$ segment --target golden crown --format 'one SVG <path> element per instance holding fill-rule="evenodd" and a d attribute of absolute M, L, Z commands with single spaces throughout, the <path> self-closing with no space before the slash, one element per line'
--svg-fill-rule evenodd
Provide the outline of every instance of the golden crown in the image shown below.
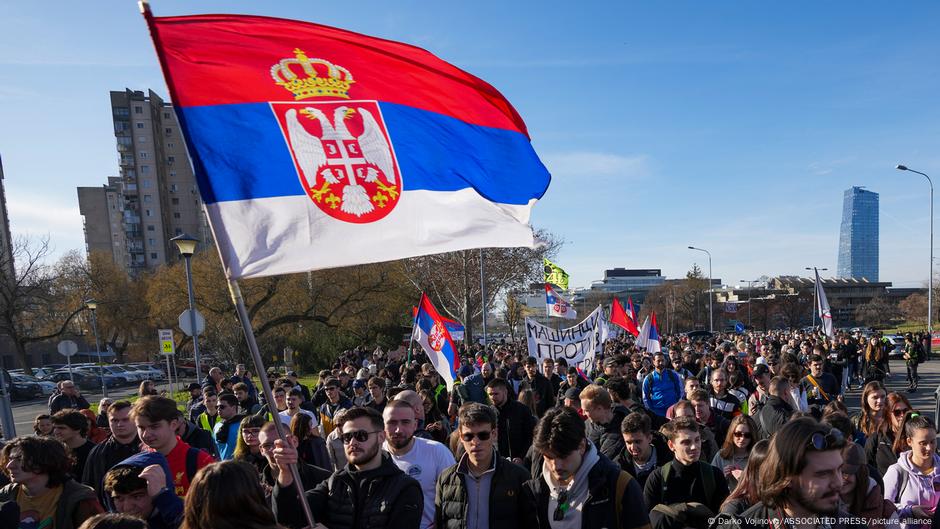
<path fill-rule="evenodd" d="M 342 67 L 320 58 L 310 58 L 299 48 L 294 50 L 295 58 L 286 58 L 271 67 L 271 74 L 276 84 L 284 87 L 293 93 L 296 101 L 314 97 L 336 97 L 348 99 L 349 86 L 355 82 L 350 72 Z M 303 72 L 298 71 L 297 65 Z M 297 74 L 306 75 L 302 77 Z"/>

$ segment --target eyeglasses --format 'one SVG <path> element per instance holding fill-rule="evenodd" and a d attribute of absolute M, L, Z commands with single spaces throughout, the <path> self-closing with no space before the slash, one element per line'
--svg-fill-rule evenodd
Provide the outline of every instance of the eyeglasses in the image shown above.
<path fill-rule="evenodd" d="M 492 431 L 481 431 L 476 433 L 470 432 L 462 434 L 461 437 L 465 442 L 471 442 L 475 437 L 483 441 L 488 441 L 491 437 Z"/>
<path fill-rule="evenodd" d="M 733 432 L 733 437 L 738 438 L 750 439 L 753 435 L 749 432 Z"/>
<path fill-rule="evenodd" d="M 230 406 L 224 404 L 220 404 L 216 406 L 218 410 L 223 410 L 229 408 Z"/>
<path fill-rule="evenodd" d="M 896 417 L 903 417 L 907 412 L 912 411 L 908 408 L 903 408 L 905 409 L 894 409 L 891 413 Z"/>
<path fill-rule="evenodd" d="M 557 500 L 557 505 L 553 515 L 553 521 L 562 521 L 565 517 L 567 513 L 570 508 L 570 504 L 568 502 L 568 490 L 564 490 L 559 493 Z"/>
<path fill-rule="evenodd" d="M 807 443 L 807 446 L 812 448 L 817 451 L 821 451 L 830 449 L 841 448 L 845 445 L 845 439 L 843 434 L 840 430 L 832 429 L 826 434 L 819 432 L 813 434 Z"/>
<path fill-rule="evenodd" d="M 358 430 L 353 432 L 343 433 L 341 436 L 343 444 L 348 444 L 354 439 L 358 442 L 362 443 L 368 440 L 369 435 L 374 434 L 380 431 L 372 431 Z"/>
<path fill-rule="evenodd" d="M 260 433 L 260 428 L 244 428 L 246 429 L 242 429 L 242 433 L 244 434 L 256 436 Z"/>

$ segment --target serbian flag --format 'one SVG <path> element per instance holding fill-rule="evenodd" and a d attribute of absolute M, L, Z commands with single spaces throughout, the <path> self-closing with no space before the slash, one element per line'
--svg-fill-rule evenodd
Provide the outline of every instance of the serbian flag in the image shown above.
<path fill-rule="evenodd" d="M 146 6 L 145 15 L 192 161 L 195 175 L 228 279 L 264 276 L 376 262 L 479 247 L 533 247 L 536 243 L 529 223 L 531 208 L 547 189 L 551 177 L 533 149 L 523 120 L 513 107 L 493 86 L 417 47 L 313 23 L 257 16 L 225 15 L 154 17 Z"/>
<path fill-rule="evenodd" d="M 440 317 L 451 336 L 452 340 L 457 341 L 462 341 L 464 338 L 465 329 L 464 325 L 457 321 L 443 316 Z M 413 307 L 412 312 L 412 317 L 416 319 L 418 312 L 418 307 Z"/>
<path fill-rule="evenodd" d="M 555 290 L 549 283 L 545 283 L 546 301 L 546 310 L 547 316 L 558 317 L 565 319 L 573 319 L 577 318 L 577 313 L 570 303 L 559 294 Z"/>
<path fill-rule="evenodd" d="M 617 298 L 614 298 L 611 310 L 611 314 L 610 321 L 627 331 L 635 337 L 639 335 L 639 331 L 637 327 L 636 322 L 624 309 Z M 629 303 L 632 309 L 632 299 Z"/>
<path fill-rule="evenodd" d="M 416 312 L 413 339 L 420 344 L 438 373 L 447 385 L 448 391 L 452 389 L 460 365 L 458 351 L 442 318 L 427 296 L 423 292 Z"/>
<path fill-rule="evenodd" d="M 660 352 L 661 348 L 660 338 L 656 321 L 655 313 L 654 312 L 644 320 L 636 341 L 637 347 L 642 348 L 651 353 Z"/>

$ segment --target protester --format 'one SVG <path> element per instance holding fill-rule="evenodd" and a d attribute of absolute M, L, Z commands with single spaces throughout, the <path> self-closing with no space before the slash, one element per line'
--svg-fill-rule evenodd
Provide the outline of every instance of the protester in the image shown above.
<path fill-rule="evenodd" d="M 256 398 L 253 397 L 251 393 L 248 385 L 243 382 L 238 382 L 233 385 L 233 391 L 237 400 L 238 414 L 243 415 L 253 415 L 259 413 L 261 409 L 261 406 Z"/>
<path fill-rule="evenodd" d="M 60 393 L 52 398 L 49 405 L 51 415 L 64 409 L 87 409 L 91 407 L 86 399 L 81 395 L 79 390 L 72 380 L 66 380 L 61 382 Z"/>
<path fill-rule="evenodd" d="M 604 527 L 620 529 L 649 528 L 649 517 L 640 487 L 634 479 L 597 450 L 586 438 L 584 422 L 573 409 L 558 406 L 550 410 L 541 418 L 535 430 L 533 446 L 543 457 L 541 476 L 527 482 L 535 498 L 540 529 L 557 528 L 561 527 L 583 529 Z"/>
<path fill-rule="evenodd" d="M 856 428 L 868 438 L 880 430 L 882 423 L 885 419 L 885 403 L 887 392 L 882 383 L 877 381 L 873 381 L 866 383 L 863 389 L 861 399 L 861 411 L 851 418 Z"/>
<path fill-rule="evenodd" d="M 159 392 L 157 391 L 155 383 L 151 380 L 145 380 L 139 385 L 138 392 L 138 397 L 142 397 L 155 395 L 159 395 Z"/>
<path fill-rule="evenodd" d="M 532 357 L 527 357 L 524 364 L 526 379 L 529 388 L 534 392 L 536 409 L 536 415 L 542 417 L 546 411 L 555 406 L 555 394 L 552 390 L 552 384 L 543 374 L 538 371 L 538 363 L 536 359 Z"/>
<path fill-rule="evenodd" d="M 758 429 L 759 438 L 768 439 L 786 423 L 795 410 L 791 400 L 790 381 L 782 376 L 775 376 L 769 383 L 767 401 L 755 418 Z"/>
<path fill-rule="evenodd" d="M 505 379 L 495 378 L 486 386 L 486 393 L 498 412 L 498 430 L 499 434 L 497 444 L 500 455 L 507 458 L 517 464 L 521 464 L 524 457 L 532 443 L 533 433 L 537 420 L 529 408 L 512 398 L 509 391 L 509 386 Z"/>
<path fill-rule="evenodd" d="M 237 440 L 232 459 L 242 461 L 252 465 L 256 470 L 260 474 L 266 464 L 264 457 L 261 454 L 259 436 L 261 426 L 265 424 L 265 419 L 256 415 L 245 416 L 240 423 Z"/>
<path fill-rule="evenodd" d="M 0 451 L 0 465 L 12 482 L 0 489 L 0 505 L 16 503 L 19 511 L 18 521 L 21 528 L 37 528 L 72 529 L 78 527 L 86 520 L 103 511 L 92 488 L 79 483 L 71 477 L 73 458 L 64 443 L 49 437 L 18 437 L 6 444 Z"/>
<path fill-rule="evenodd" d="M 741 413 L 741 400 L 729 391 L 728 379 L 728 375 L 725 369 L 717 369 L 711 372 L 709 390 L 709 405 L 715 413 L 729 421 L 734 416 Z"/>
<path fill-rule="evenodd" d="M 102 506 L 106 504 L 107 498 L 103 489 L 103 479 L 109 469 L 140 451 L 141 445 L 135 425 L 130 419 L 131 403 L 125 400 L 120 400 L 111 404 L 108 409 L 108 417 L 111 435 L 108 439 L 92 448 L 87 459 L 82 476 L 81 482 L 95 489 L 98 494 L 98 499 Z"/>
<path fill-rule="evenodd" d="M 940 455 L 936 454 L 937 430 L 932 420 L 916 412 L 907 412 L 904 417 L 895 439 L 895 451 L 899 453 L 898 461 L 890 466 L 884 474 L 884 498 L 893 502 L 898 510 L 902 528 L 911 529 L 929 526 L 931 517 L 940 498 Z"/>
<path fill-rule="evenodd" d="M 755 389 L 750 395 L 747 400 L 747 414 L 753 417 L 756 416 L 765 404 L 769 395 L 768 390 L 771 377 L 769 369 L 765 364 L 758 364 L 753 369 L 751 375 L 754 382 Z"/>
<path fill-rule="evenodd" d="M 841 385 L 832 374 L 823 371 L 824 363 L 824 359 L 821 355 L 821 349 L 817 348 L 809 359 L 810 373 L 806 375 L 805 380 L 809 386 L 809 390 L 807 398 L 808 405 L 821 408 L 837 398 L 841 399 Z"/>
<path fill-rule="evenodd" d="M 319 421 L 322 426 L 322 431 L 324 435 L 328 435 L 333 430 L 334 426 L 333 420 L 335 415 L 339 410 L 353 408 L 351 401 L 340 390 L 340 381 L 335 378 L 328 378 L 324 384 L 327 400 L 320 406 L 319 413 Z M 292 391 L 288 398 L 288 406 L 291 406 L 290 402 L 294 395 Z"/>
<path fill-rule="evenodd" d="M 78 410 L 84 416 L 88 422 L 88 431 L 87 436 L 88 440 L 95 444 L 98 444 L 104 441 L 109 437 L 110 433 L 107 428 L 99 428 L 98 425 L 97 417 L 91 409 Z"/>
<path fill-rule="evenodd" d="M 246 463 L 237 461 L 225 461 L 209 465 L 198 472 L 194 479 L 186 500 L 181 529 L 280 529 L 266 500 L 254 469 Z"/>
<path fill-rule="evenodd" d="M 261 480 L 266 498 L 270 499 L 280 469 L 274 457 L 275 440 L 279 439 L 276 426 L 273 422 L 266 422 L 260 429 L 258 436 L 259 446 L 261 455 L 265 458 L 266 464 L 261 472 Z M 304 490 L 311 490 L 332 475 L 330 470 L 298 461 L 297 466 Z M 291 444 L 296 449 L 297 441 L 295 437 L 291 437 Z"/>
<path fill-rule="evenodd" d="M 134 516 L 147 521 L 149 529 L 177 529 L 182 521 L 183 501 L 173 492 L 174 486 L 166 458 L 157 452 L 145 452 L 130 457 L 120 462 L 107 472 L 103 480 L 103 492 L 106 498 L 105 503 L 109 511 Z"/>
<path fill-rule="evenodd" d="M 665 416 L 667 409 L 683 398 L 682 382 L 678 374 L 666 366 L 665 356 L 661 353 L 653 355 L 653 370 L 642 380 L 642 399 L 645 407 L 660 416 Z"/>
<path fill-rule="evenodd" d="M 204 396 L 202 407 L 203 411 L 198 414 L 192 421 L 201 428 L 209 432 L 213 432 L 215 425 L 219 420 L 218 407 L 218 395 L 213 391 L 207 390 Z"/>
<path fill-rule="evenodd" d="M 744 473 L 739 478 L 736 486 L 722 504 L 720 509 L 719 516 L 724 522 L 740 516 L 746 510 L 758 502 L 760 485 L 759 480 L 759 472 L 769 449 L 769 440 L 758 440 L 752 447 Z M 720 523 L 717 525 L 725 525 L 725 523 Z"/>
<path fill-rule="evenodd" d="M 898 446 L 897 441 L 901 431 L 904 419 L 908 413 L 914 411 L 906 397 L 900 393 L 892 392 L 887 395 L 884 414 L 885 418 L 877 432 L 866 440 L 865 450 L 868 463 L 876 467 L 883 477 L 889 467 L 897 462 L 899 453 L 895 448 Z"/>
<path fill-rule="evenodd" d="M 458 529 L 486 527 L 492 529 L 534 528 L 538 526 L 535 500 L 530 489 L 524 485 L 531 477 L 524 469 L 509 462 L 500 456 L 495 447 L 499 432 L 496 414 L 491 407 L 477 403 L 468 403 L 461 407 L 458 413 L 458 433 L 464 452 L 458 463 L 444 471 L 437 479 L 435 498 L 435 529 Z"/>
<path fill-rule="evenodd" d="M 52 416 L 49 414 L 40 414 L 35 417 L 33 425 L 33 430 L 35 435 L 48 437 L 53 435 L 53 429 Z"/>
<path fill-rule="evenodd" d="M 298 442 L 298 450 L 301 460 L 311 465 L 324 468 L 330 467 L 330 459 L 325 440 L 319 435 L 313 415 L 305 411 L 307 410 L 301 410 L 306 413 L 297 413 L 293 418 L 289 426 L 289 430 Z"/>
<path fill-rule="evenodd" d="M 580 393 L 581 407 L 587 416 L 586 429 L 588 440 L 595 444 L 599 451 L 610 459 L 615 460 L 622 451 L 624 446 L 620 430 L 620 426 L 626 415 L 626 410 L 620 407 L 614 408 L 612 400 L 607 390 L 600 386 L 593 384 L 588 386 Z"/>
<path fill-rule="evenodd" d="M 668 449 L 666 440 L 659 431 L 652 431 L 650 418 L 646 413 L 634 412 L 625 417 L 620 426 L 624 447 L 616 462 L 636 479 L 640 487 L 644 487 L 648 477 L 656 469 L 662 466 L 673 458 L 672 451 Z"/>
<path fill-rule="evenodd" d="M 340 430 L 348 463 L 346 467 L 336 472 L 331 478 L 304 493 L 305 500 L 309 503 L 315 520 L 331 529 L 417 529 L 421 526 L 424 504 L 421 485 L 403 472 L 393 463 L 390 455 L 381 450 L 386 437 L 382 417 L 372 408 L 354 408 L 347 411 Z M 296 450 L 282 440 L 275 440 L 274 457 L 279 470 L 276 484 L 273 491 L 274 510 L 278 523 L 293 529 L 298 529 L 307 525 L 297 501 L 297 489 L 288 466 L 298 461 Z"/>
<path fill-rule="evenodd" d="M 869 468 L 865 461 L 864 449 L 856 443 L 847 443 L 843 451 L 843 463 L 841 469 L 843 484 L 840 491 L 840 495 L 844 508 L 853 515 L 864 519 L 868 526 L 875 529 L 880 529 L 888 527 L 899 527 L 897 509 L 893 501 L 884 499 L 883 488 L 876 480 L 869 475 Z"/>
<path fill-rule="evenodd" d="M 109 427 L 108 410 L 113 402 L 110 398 L 104 397 L 99 402 L 98 413 L 95 419 L 95 425 L 103 429 L 108 429 Z"/>
<path fill-rule="evenodd" d="M 219 403 L 217 407 L 219 414 L 219 420 L 216 424 L 213 430 L 213 436 L 219 456 L 220 460 L 226 460 L 231 459 L 234 455 L 234 451 L 239 435 L 240 422 L 245 417 L 239 413 L 239 404 L 234 394 L 224 393 L 219 396 Z"/>
<path fill-rule="evenodd" d="M 55 413 L 52 417 L 54 437 L 65 444 L 69 449 L 74 461 L 71 473 L 73 478 L 79 481 L 82 477 L 85 465 L 88 456 L 95 444 L 88 439 L 89 421 L 79 410 L 66 409 Z"/>
<path fill-rule="evenodd" d="M 78 529 L 149 529 L 148 523 L 136 516 L 114 513 L 102 513 L 94 516 L 85 521 Z"/>
<path fill-rule="evenodd" d="M 744 472 L 757 435 L 757 428 L 755 422 L 748 415 L 738 415 L 732 419 L 721 448 L 710 463 L 722 471 L 728 483 L 728 488 L 733 491 Z"/>
<path fill-rule="evenodd" d="M 178 426 L 176 432 L 180 439 L 185 442 L 190 446 L 204 451 L 210 454 L 214 459 L 218 458 L 217 446 L 214 440 L 212 432 L 198 427 L 184 418 L 182 412 L 180 412 Z"/>
<path fill-rule="evenodd" d="M 376 410 L 380 415 L 383 411 L 387 403 L 386 386 L 385 378 L 373 376 L 367 382 L 367 388 L 371 396 L 371 400 L 366 406 Z"/>

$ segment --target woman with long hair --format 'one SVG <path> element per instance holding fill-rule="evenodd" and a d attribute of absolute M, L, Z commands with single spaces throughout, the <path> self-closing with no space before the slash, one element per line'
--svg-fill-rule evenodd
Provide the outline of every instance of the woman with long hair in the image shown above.
<path fill-rule="evenodd" d="M 876 433 L 867 438 L 865 448 L 867 462 L 878 469 L 882 477 L 889 467 L 897 462 L 899 453 L 895 451 L 895 441 L 898 433 L 901 429 L 904 418 L 907 413 L 913 410 L 907 398 L 903 394 L 892 392 L 887 395 L 884 414 L 885 417 Z"/>
<path fill-rule="evenodd" d="M 853 515 L 865 519 L 865 524 L 874 529 L 882 529 L 888 527 L 897 527 L 896 514 L 896 509 L 893 503 L 884 499 L 882 488 L 874 478 L 870 477 L 869 468 L 865 460 L 864 448 L 853 442 L 847 444 L 842 451 L 843 459 L 841 470 L 843 481 L 840 496 L 844 509 Z"/>
<path fill-rule="evenodd" d="M 867 438 L 879 431 L 885 418 L 885 402 L 887 394 L 886 389 L 882 383 L 878 381 L 871 381 L 864 386 L 861 398 L 861 410 L 858 414 L 851 416 L 857 430 L 864 434 Z"/>
<path fill-rule="evenodd" d="M 261 427 L 267 422 L 264 416 L 254 415 L 249 415 L 242 419 L 239 426 L 239 434 L 233 455 L 234 459 L 246 462 L 252 465 L 260 473 L 266 464 L 266 460 L 261 453 L 260 442 L 258 437 Z"/>
<path fill-rule="evenodd" d="M 711 461 L 712 465 L 722 470 L 728 483 L 729 490 L 735 488 L 747 465 L 750 453 L 756 439 L 757 427 L 753 419 L 746 415 L 738 415 L 733 418 L 729 426 L 722 446 Z"/>
<path fill-rule="evenodd" d="M 151 380 L 145 380 L 139 385 L 138 396 L 141 398 L 148 396 L 155 395 L 159 395 L 159 393 L 156 389 L 155 383 Z"/>
<path fill-rule="evenodd" d="M 425 419 L 424 423 L 426 431 L 431 434 L 434 439 L 442 444 L 446 444 L 451 430 L 449 426 L 449 422 L 440 411 L 438 407 L 432 390 L 423 389 L 418 392 L 421 399 L 425 414 Z"/>
<path fill-rule="evenodd" d="M 896 435 L 895 448 L 904 448 L 896 463 L 890 466 L 884 474 L 884 498 L 894 503 L 898 510 L 900 519 L 908 523 L 901 523 L 905 529 L 930 527 L 930 523 L 940 497 L 940 492 L 937 485 L 940 481 L 940 457 L 936 452 L 937 440 L 937 429 L 932 420 L 916 412 L 907 412 L 902 420 L 902 425 Z"/>
<path fill-rule="evenodd" d="M 308 464 L 322 468 L 332 468 L 331 459 L 326 446 L 326 441 L 320 436 L 314 434 L 313 430 L 315 427 L 312 417 L 305 413 L 298 413 L 292 419 L 290 425 L 290 433 L 298 440 L 298 455 L 302 461 Z"/>
<path fill-rule="evenodd" d="M 759 501 L 759 489 L 758 474 L 767 454 L 770 445 L 769 440 L 763 439 L 753 444 L 743 473 L 738 480 L 736 486 L 722 504 L 720 514 L 736 517 Z"/>
<path fill-rule="evenodd" d="M 231 460 L 211 464 L 201 469 L 195 476 L 188 491 L 185 504 L 181 529 L 280 529 L 270 507 L 266 502 L 258 477 L 252 466 L 240 461 Z"/>

